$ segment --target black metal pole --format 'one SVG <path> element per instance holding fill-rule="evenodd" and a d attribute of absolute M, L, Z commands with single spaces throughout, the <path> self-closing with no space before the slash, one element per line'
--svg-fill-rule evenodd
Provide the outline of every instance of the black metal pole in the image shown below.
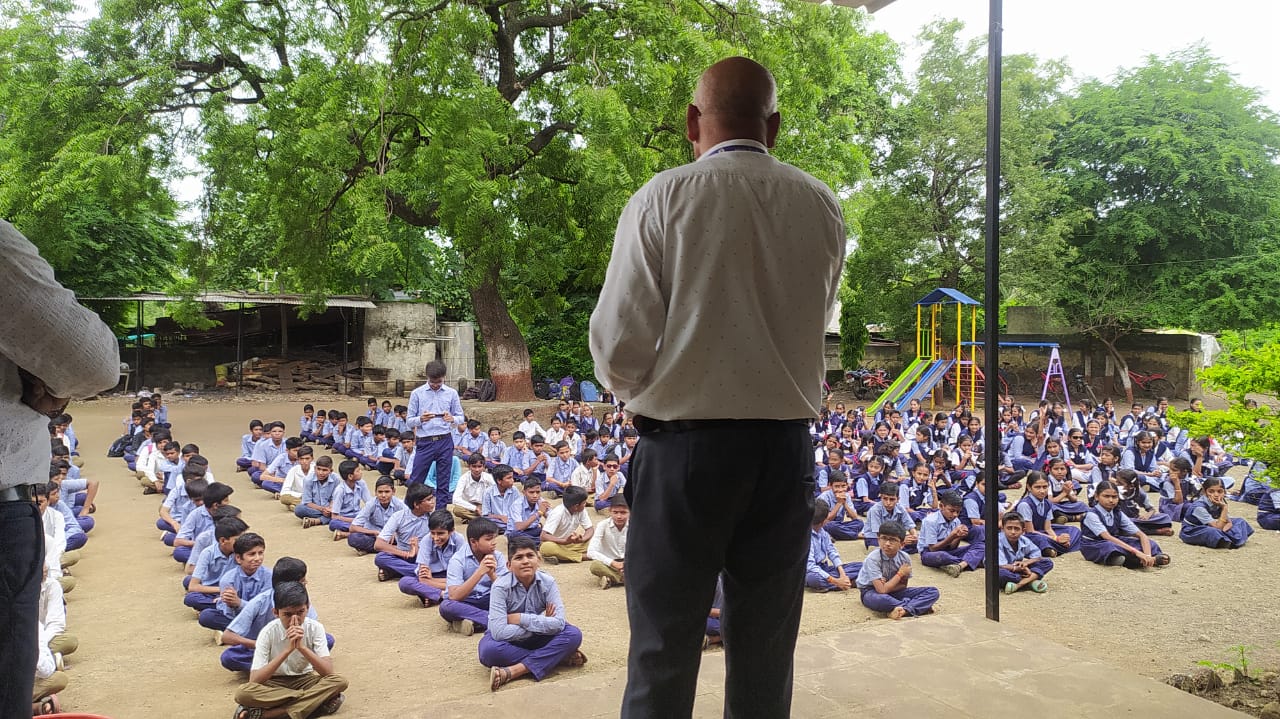
<path fill-rule="evenodd" d="M 984 388 L 985 430 L 985 540 L 986 618 L 999 622 L 999 602 L 1000 592 L 998 543 L 999 521 L 998 499 L 1001 438 L 999 430 L 998 381 L 999 357 L 999 204 L 1002 53 L 1001 41 L 1002 25 L 1002 0 L 990 0 L 988 46 L 988 94 L 987 117 L 986 175 L 984 338 L 985 346 Z"/>
<path fill-rule="evenodd" d="M 137 326 L 135 331 L 136 363 L 136 371 L 137 377 L 135 383 L 135 392 L 140 391 L 143 386 L 143 348 L 142 344 L 143 340 L 144 322 L 144 300 L 138 300 L 137 305 Z"/>
<path fill-rule="evenodd" d="M 243 316 L 244 302 L 238 304 L 237 319 L 237 327 L 236 382 L 237 396 L 240 395 L 243 382 Z"/>
<path fill-rule="evenodd" d="M 343 359 L 342 368 L 340 373 L 342 388 L 342 392 L 344 395 L 348 394 L 347 369 L 348 361 L 348 346 L 349 342 L 348 338 L 349 334 L 348 321 L 342 308 L 338 308 L 343 322 Z"/>

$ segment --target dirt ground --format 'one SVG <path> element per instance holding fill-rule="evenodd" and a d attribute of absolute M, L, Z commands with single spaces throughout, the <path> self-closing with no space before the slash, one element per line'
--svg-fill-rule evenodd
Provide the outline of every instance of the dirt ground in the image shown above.
<path fill-rule="evenodd" d="M 161 717 L 220 718 L 230 715 L 233 689 L 246 678 L 222 670 L 210 632 L 197 626 L 192 611 L 182 605 L 181 572 L 154 526 L 159 498 L 143 495 L 120 459 L 106 459 L 105 448 L 120 432 L 129 399 L 115 397 L 72 406 L 87 475 L 102 480 L 95 527 L 76 573 L 79 585 L 68 597 L 69 631 L 80 638 L 80 650 L 68 658 L 71 686 L 63 695 L 64 709 L 124 718 Z M 477 638 L 449 634 L 436 609 L 426 610 L 391 583 L 378 583 L 371 556 L 360 557 L 321 526 L 304 530 L 292 515 L 232 469 L 249 418 L 285 420 L 293 432 L 304 400 L 359 415 L 364 404 L 357 398 L 300 397 L 286 403 L 277 397 L 214 401 L 168 397 L 176 440 L 196 443 L 211 460 L 215 477 L 237 489 L 232 498 L 253 530 L 266 537 L 268 563 L 285 554 L 302 558 L 309 566 L 308 585 L 322 624 L 336 637 L 335 665 L 351 681 L 342 717 L 428 716 L 430 703 L 487 692 L 487 673 L 476 659 Z M 1077 553 L 1060 560 L 1048 579 L 1050 593 L 1001 597 L 1002 620 L 1155 679 L 1190 670 L 1200 659 L 1224 660 L 1238 643 L 1257 646 L 1251 660 L 1259 666 L 1277 665 L 1276 553 L 1280 548 L 1280 533 L 1259 531 L 1244 549 L 1232 552 L 1189 547 L 1172 537 L 1162 540 L 1174 560 L 1169 569 L 1138 572 L 1089 564 Z M 589 672 L 625 665 L 627 628 L 623 591 L 600 591 L 583 565 L 547 567 L 561 585 L 570 621 L 582 628 Z M 863 608 L 854 592 L 807 595 L 801 632 L 811 634 L 879 619 Z M 939 571 L 918 567 L 913 583 L 942 588 L 942 612 L 983 612 L 982 576 L 970 573 L 954 581 Z M 466 403 L 484 422 L 497 421 L 509 435 L 523 405 Z M 844 561 L 859 560 L 866 554 L 860 543 L 839 542 Z M 542 421 L 555 409 L 553 403 L 538 402 Z M 1239 517 L 1256 518 L 1244 505 L 1233 505 Z"/>

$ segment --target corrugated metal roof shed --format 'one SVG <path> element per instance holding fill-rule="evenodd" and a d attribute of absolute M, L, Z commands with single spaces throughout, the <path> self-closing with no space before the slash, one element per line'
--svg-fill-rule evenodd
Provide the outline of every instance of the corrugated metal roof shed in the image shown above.
<path fill-rule="evenodd" d="M 304 295 L 296 294 L 276 294 L 241 292 L 207 292 L 196 295 L 195 299 L 200 302 L 225 304 L 234 303 L 244 303 L 300 306 L 306 303 L 308 298 Z M 83 301 L 181 301 L 184 297 L 159 293 L 138 293 L 130 296 L 86 297 L 77 298 Z M 363 297 L 346 295 L 336 295 L 325 298 L 326 305 L 330 307 L 360 308 L 371 309 L 377 307 L 373 302 Z"/>

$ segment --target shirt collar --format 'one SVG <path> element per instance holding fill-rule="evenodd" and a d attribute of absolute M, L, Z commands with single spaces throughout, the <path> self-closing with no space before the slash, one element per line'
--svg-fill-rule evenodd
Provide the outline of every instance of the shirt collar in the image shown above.
<path fill-rule="evenodd" d="M 750 139 L 730 139 L 717 144 L 713 147 L 709 148 L 699 157 L 699 161 L 706 159 L 713 155 L 719 149 L 729 146 L 745 146 L 757 148 L 768 154 L 768 148 L 763 144 L 758 141 Z"/>

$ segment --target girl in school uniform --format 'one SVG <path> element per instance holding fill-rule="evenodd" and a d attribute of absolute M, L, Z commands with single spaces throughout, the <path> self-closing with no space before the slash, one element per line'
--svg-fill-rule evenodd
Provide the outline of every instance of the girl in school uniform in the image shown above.
<path fill-rule="evenodd" d="M 931 458 L 930 465 L 931 478 L 936 484 L 939 490 L 955 487 L 961 495 L 968 490 L 966 479 L 970 479 L 964 473 L 956 471 L 950 461 L 950 453 L 941 449 L 934 452 Z"/>
<path fill-rule="evenodd" d="M 1204 479 L 1202 496 L 1190 505 L 1182 520 L 1180 539 L 1189 544 L 1221 549 L 1226 548 L 1237 549 L 1244 546 L 1254 530 L 1244 519 L 1229 516 L 1225 488 L 1218 478 Z"/>
<path fill-rule="evenodd" d="M 1060 521 L 1075 522 L 1080 521 L 1088 510 L 1088 506 L 1078 498 L 1078 486 L 1072 478 L 1066 461 L 1060 458 L 1055 458 L 1048 461 L 1047 471 L 1050 488 L 1048 495 L 1049 501 L 1053 504 L 1054 516 Z"/>
<path fill-rule="evenodd" d="M 1192 466 L 1188 460 L 1182 457 L 1176 457 L 1169 461 L 1169 471 L 1162 484 L 1160 492 L 1160 511 L 1166 515 L 1173 521 L 1181 522 L 1190 504 L 1199 498 L 1201 488 L 1200 481 L 1192 476 Z"/>
<path fill-rule="evenodd" d="M 1085 427 L 1092 418 L 1095 407 L 1093 401 L 1086 398 L 1078 401 L 1077 405 L 1078 409 L 1072 414 L 1073 426 L 1079 429 Z"/>
<path fill-rule="evenodd" d="M 1064 448 L 1066 461 L 1070 469 L 1070 473 L 1073 479 L 1082 486 L 1089 484 L 1093 469 L 1098 461 L 1096 455 L 1084 444 L 1084 432 L 1078 428 L 1074 428 L 1069 431 L 1067 442 Z"/>
<path fill-rule="evenodd" d="M 854 427 L 852 423 L 845 423 L 840 427 L 839 434 L 839 446 L 842 452 L 846 455 L 855 454 L 859 448 L 860 442 Z"/>
<path fill-rule="evenodd" d="M 932 438 L 930 430 L 927 425 L 922 424 L 916 427 L 914 438 L 911 442 L 907 462 L 908 468 L 913 469 L 917 466 L 923 464 L 927 466 L 933 453 L 938 448 Z"/>
<path fill-rule="evenodd" d="M 1066 460 L 1066 452 L 1060 439 L 1050 436 L 1045 440 L 1043 449 L 1037 459 L 1038 468 L 1043 471 L 1047 471 L 1049 462 L 1056 459 Z"/>
<path fill-rule="evenodd" d="M 910 425 L 927 424 L 929 420 L 929 415 L 927 411 L 923 410 L 920 401 L 916 399 L 912 399 L 909 403 L 907 411 L 904 417 L 904 422 Z"/>
<path fill-rule="evenodd" d="M 1016 510 L 1023 518 L 1025 533 L 1041 550 L 1042 554 L 1050 558 L 1067 553 L 1080 549 L 1081 531 L 1074 527 L 1052 524 L 1051 519 L 1054 512 L 1054 504 L 1048 500 L 1050 484 L 1046 475 L 1039 471 L 1031 471 L 1026 476 L 1027 490 L 1016 506 Z"/>
<path fill-rule="evenodd" d="M 1083 448 L 1090 452 L 1096 457 L 1101 448 L 1107 444 L 1102 422 L 1096 418 L 1090 420 L 1083 426 L 1082 441 Z"/>
<path fill-rule="evenodd" d="M 967 436 L 962 435 L 959 439 L 955 448 L 948 453 L 947 459 L 950 466 L 950 474 L 953 484 L 962 486 L 966 492 L 972 487 L 975 477 L 981 472 L 982 460 L 981 454 L 975 448 L 973 441 Z"/>
<path fill-rule="evenodd" d="M 1123 451 L 1121 462 L 1121 468 L 1134 470 L 1143 484 L 1159 491 L 1162 479 L 1162 468 L 1158 463 L 1155 447 L 1154 437 L 1146 431 L 1141 431 L 1135 434 L 1134 446 Z"/>
<path fill-rule="evenodd" d="M 921 522 L 928 513 L 938 508 L 938 486 L 930 467 L 931 463 L 921 463 L 912 468 L 910 480 L 902 485 L 902 490 L 900 494 L 900 503 L 906 507 L 912 520 L 917 523 Z"/>
<path fill-rule="evenodd" d="M 857 480 L 855 485 L 856 501 L 856 507 L 858 514 L 865 516 L 870 509 L 879 499 L 880 486 L 885 479 L 884 470 L 885 464 L 879 456 L 873 456 L 864 463 L 865 471 Z"/>
<path fill-rule="evenodd" d="M 1265 530 L 1280 530 L 1280 489 L 1272 489 L 1260 497 L 1258 507 L 1257 524 Z"/>
<path fill-rule="evenodd" d="M 1096 503 L 1086 516 L 1083 523 L 1082 555 L 1090 561 L 1107 566 L 1123 566 L 1130 568 L 1167 566 L 1170 562 L 1169 556 L 1119 509 L 1120 497 L 1119 490 L 1114 483 L 1107 481 L 1096 486 L 1095 497 Z"/>
<path fill-rule="evenodd" d="M 1119 509 L 1125 516 L 1129 517 L 1138 528 L 1149 535 L 1164 536 L 1172 536 L 1172 518 L 1167 514 L 1160 512 L 1152 505 L 1137 479 L 1136 474 L 1129 470 L 1119 470 L 1114 477 L 1120 497 Z"/>
<path fill-rule="evenodd" d="M 869 444 L 864 444 L 862 459 L 864 463 L 873 455 L 878 453 L 879 449 L 887 442 L 890 441 L 890 427 L 888 423 L 883 421 L 877 421 L 873 428 Z"/>

